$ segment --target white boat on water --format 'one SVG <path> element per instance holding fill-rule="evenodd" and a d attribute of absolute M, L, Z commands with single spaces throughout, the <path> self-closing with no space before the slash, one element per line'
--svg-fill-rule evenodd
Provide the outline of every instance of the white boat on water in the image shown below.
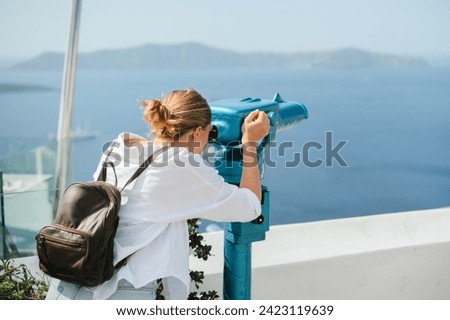
<path fill-rule="evenodd" d="M 100 131 L 90 129 L 90 127 L 85 125 L 85 126 L 78 125 L 74 128 L 76 129 L 71 130 L 70 134 L 72 141 L 76 142 L 78 141 L 82 141 L 89 140 L 97 138 L 100 134 Z M 49 134 L 48 135 L 48 140 L 54 140 L 56 139 L 56 135 L 52 133 L 51 133 Z"/>
<path fill-rule="evenodd" d="M 71 137 L 73 141 L 80 141 L 93 139 L 97 138 L 100 134 L 100 132 L 98 131 L 89 129 L 89 127 L 76 126 L 74 130 L 71 131 Z"/>

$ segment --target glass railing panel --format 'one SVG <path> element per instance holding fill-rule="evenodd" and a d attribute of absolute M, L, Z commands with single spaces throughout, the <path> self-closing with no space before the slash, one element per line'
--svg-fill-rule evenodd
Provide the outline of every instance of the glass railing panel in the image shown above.
<path fill-rule="evenodd" d="M 32 255 L 35 254 L 35 236 L 38 230 L 43 226 L 52 222 L 53 218 L 53 207 L 55 191 L 54 180 L 57 146 L 56 141 L 50 141 L 45 144 L 28 150 L 9 154 L 0 159 L 1 183 L 0 195 L 2 200 L 1 213 L 1 226 L 0 233 L 1 247 L 0 254 L 2 258 Z M 15 138 L 19 145 L 26 145 L 26 141 L 21 142 L 19 138 Z"/>

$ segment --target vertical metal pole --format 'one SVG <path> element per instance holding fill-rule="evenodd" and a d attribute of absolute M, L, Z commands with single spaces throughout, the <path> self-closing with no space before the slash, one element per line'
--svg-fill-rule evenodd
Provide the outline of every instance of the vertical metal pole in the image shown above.
<path fill-rule="evenodd" d="M 4 172 L 0 171 L 0 203 L 1 223 L 2 247 L 3 257 L 5 259 L 6 259 L 8 255 L 7 245 L 6 240 L 6 228 L 5 224 L 4 203 L 3 182 L 3 173 Z"/>
<path fill-rule="evenodd" d="M 0 171 L 0 201 L 1 223 L 1 229 L 3 254 L 3 258 L 5 259 L 9 258 L 9 253 L 8 246 L 11 250 L 11 254 L 18 256 L 19 252 L 16 245 L 15 244 L 11 235 L 10 235 L 8 230 L 6 226 L 5 217 L 4 202 L 3 179 L 3 173 L 4 172 Z"/>
<path fill-rule="evenodd" d="M 55 172 L 55 188 L 53 208 L 54 216 L 56 211 L 61 195 L 67 184 L 69 162 L 70 160 L 71 136 L 71 129 L 73 102 L 76 68 L 78 44 L 81 10 L 81 0 L 72 0 L 72 10 L 68 46 L 65 58 L 65 65 L 62 83 L 60 105 L 58 129 L 57 140 L 58 144 L 57 151 L 57 160 Z"/>
<path fill-rule="evenodd" d="M 235 244 L 225 238 L 224 247 L 224 287 L 223 292 L 225 300 L 251 300 L 251 243 Z M 225 232 L 229 232 L 227 229 Z"/>
<path fill-rule="evenodd" d="M 225 224 L 224 235 L 224 253 L 223 296 L 224 300 L 251 300 L 252 264 L 252 242 L 261 241 L 265 239 L 265 235 L 269 228 L 269 192 L 265 186 L 262 186 L 263 200 L 261 205 L 262 215 L 257 219 L 251 222 L 243 223 L 229 223 Z"/>

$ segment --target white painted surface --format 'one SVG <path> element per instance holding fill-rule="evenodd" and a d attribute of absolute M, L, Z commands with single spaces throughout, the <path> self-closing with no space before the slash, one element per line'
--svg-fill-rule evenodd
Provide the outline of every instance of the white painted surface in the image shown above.
<path fill-rule="evenodd" d="M 339 300 L 346 299 L 450 299 L 450 208 L 439 209 L 381 215 L 270 227 L 266 241 L 253 243 L 253 262 L 252 299 L 284 300 L 311 299 Z M 223 232 L 205 233 L 205 241 L 213 247 L 213 255 L 205 262 L 191 257 L 191 269 L 205 271 L 206 278 L 201 290 L 217 290 L 222 294 L 223 246 Z M 37 272 L 37 262 L 36 257 L 17 259 L 30 266 L 33 272 Z"/>
<path fill-rule="evenodd" d="M 253 260 L 252 299 L 446 299 L 450 298 L 450 208 L 389 214 L 271 227 L 264 242 L 253 243 Z M 208 289 L 222 290 L 223 250 L 223 232 L 205 234 L 205 241 L 213 246 L 214 256 L 204 263 L 196 259 L 191 259 L 191 269 L 204 270 L 207 276 L 203 290 Z"/>

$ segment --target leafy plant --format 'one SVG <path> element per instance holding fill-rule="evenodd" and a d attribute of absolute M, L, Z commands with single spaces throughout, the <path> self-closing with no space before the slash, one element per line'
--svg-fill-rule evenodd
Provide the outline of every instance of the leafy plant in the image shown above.
<path fill-rule="evenodd" d="M 0 272 L 0 300 L 37 300 L 44 299 L 48 290 L 48 284 L 43 280 L 36 279 L 25 265 L 14 266 L 12 259 L 1 259 Z"/>
<path fill-rule="evenodd" d="M 189 244 L 192 254 L 199 259 L 207 260 L 211 253 L 212 246 L 208 245 L 203 242 L 204 237 L 198 233 L 198 229 L 200 224 L 200 219 L 192 219 L 188 220 Z M 219 298 L 217 290 L 207 291 L 208 292 L 203 291 L 199 292 L 195 291 L 191 292 L 188 297 L 188 300 L 214 300 Z M 191 280 L 194 284 L 195 288 L 198 290 L 203 282 L 204 276 L 204 271 L 196 271 L 190 270 L 190 276 Z M 162 293 L 163 289 L 163 284 L 161 280 L 162 279 L 158 279 L 158 285 L 156 295 L 156 299 L 165 299 Z"/>
<path fill-rule="evenodd" d="M 198 233 L 198 228 L 200 224 L 200 219 L 194 219 L 188 220 L 189 230 L 189 244 L 194 256 L 200 259 L 207 260 L 211 253 L 212 246 L 203 243 L 204 237 Z M 189 300 L 214 300 L 219 298 L 218 293 L 216 290 L 205 292 L 206 291 L 199 292 L 195 291 L 190 293 L 188 297 Z M 204 283 L 203 282 L 204 276 L 204 271 L 192 271 L 191 269 L 190 274 L 191 280 L 194 284 L 197 290 L 200 289 L 200 284 Z"/>

